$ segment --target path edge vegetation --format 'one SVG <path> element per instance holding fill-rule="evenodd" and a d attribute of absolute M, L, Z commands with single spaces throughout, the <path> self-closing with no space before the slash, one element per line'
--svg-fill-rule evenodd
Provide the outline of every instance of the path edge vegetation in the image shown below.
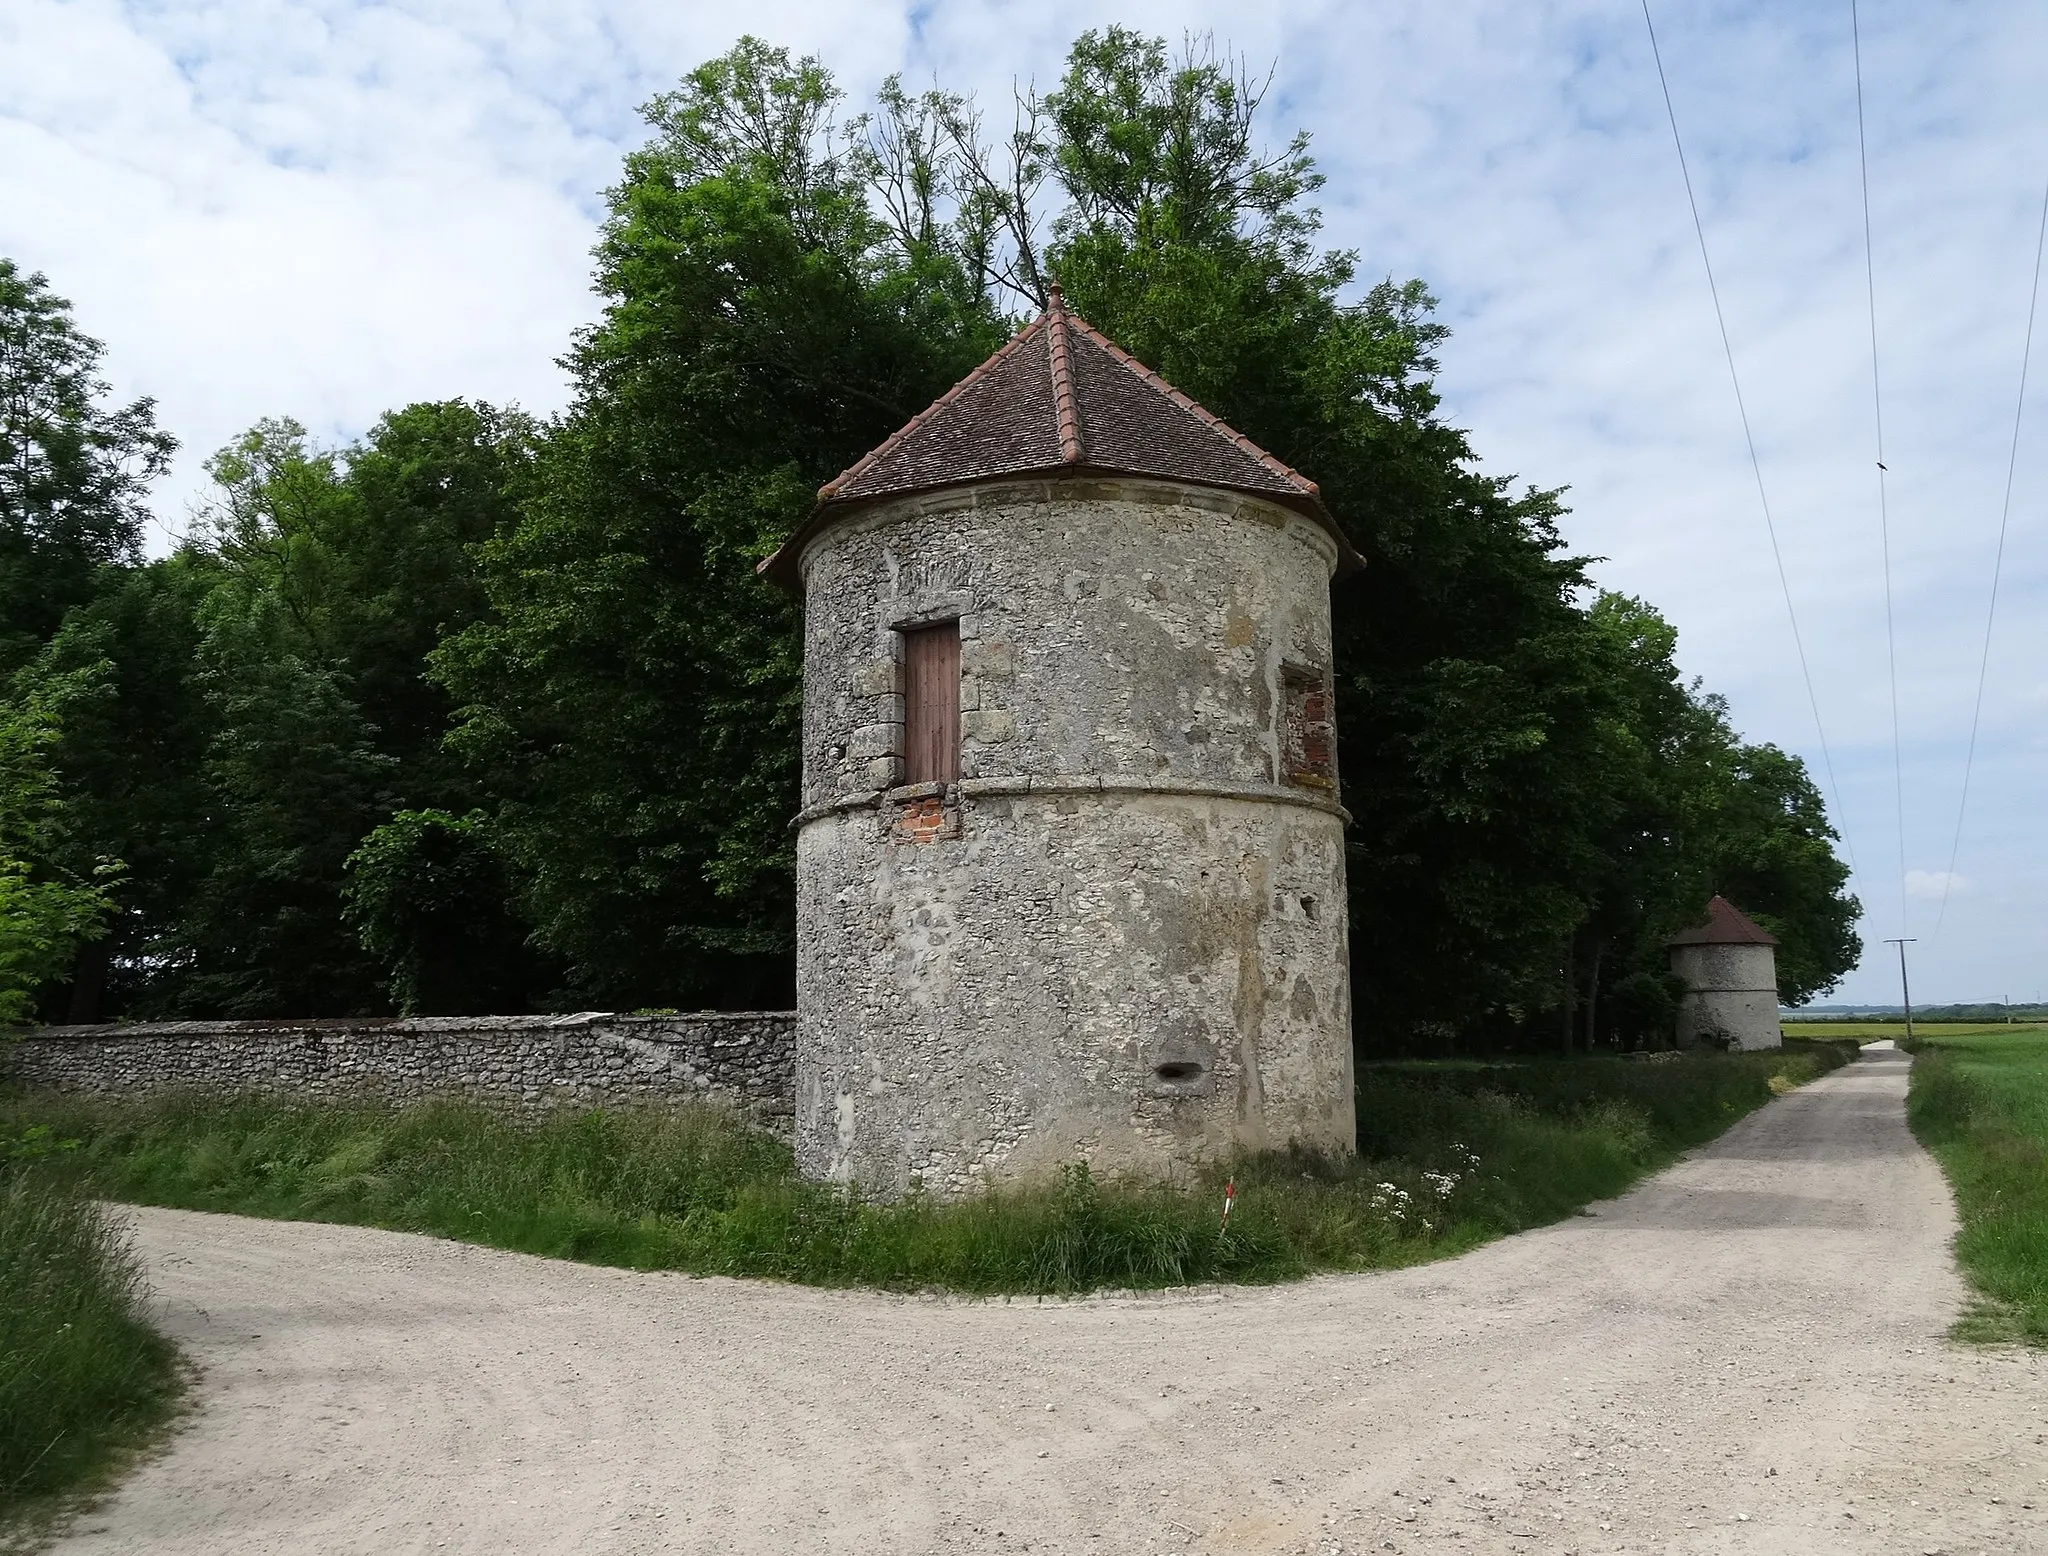
<path fill-rule="evenodd" d="M 44 1127 L 0 1128 L 0 1556 L 26 1556 L 44 1545 L 168 1439 L 188 1403 L 193 1368 L 150 1320 L 148 1281 L 119 1212 L 94 1201 L 86 1184 L 42 1168 L 66 1143 Z"/>
<path fill-rule="evenodd" d="M 1967 1342 L 2048 1347 L 2048 1027 L 1924 1033 L 1903 1044 L 1914 1056 L 1908 1099 L 1908 1119 L 1917 1138 L 1944 1170 L 1960 1220 L 1953 1250 L 1958 1264 L 1974 1292 L 1974 1300 L 1952 1328 L 1953 1337 Z"/>
<path fill-rule="evenodd" d="M 1796 1042 L 1771 1053 L 1499 1062 L 1406 1061 L 1365 1067 L 1360 1075 L 1360 1157 L 1343 1163 L 1287 1152 L 1248 1157 L 1179 1188 L 1099 1180 L 1077 1163 L 1057 1183 L 945 1204 L 916 1194 L 894 1206 L 797 1178 L 785 1144 L 716 1107 L 564 1110 L 523 1120 L 464 1102 L 379 1105 L 189 1095 L 118 1104 L 30 1096 L 0 1100 L 0 1129 L 36 1123 L 81 1144 L 48 1169 L 93 1192 L 138 1204 L 381 1227 L 603 1265 L 979 1296 L 1058 1296 L 1105 1290 L 1284 1281 L 1322 1272 L 1391 1268 L 1459 1254 L 1495 1238 L 1554 1222 L 1623 1192 L 1773 1098 L 1846 1062 L 1856 1044 Z M 1224 1180 L 1235 1180 L 1238 1199 L 1226 1230 L 1220 1216 Z"/>

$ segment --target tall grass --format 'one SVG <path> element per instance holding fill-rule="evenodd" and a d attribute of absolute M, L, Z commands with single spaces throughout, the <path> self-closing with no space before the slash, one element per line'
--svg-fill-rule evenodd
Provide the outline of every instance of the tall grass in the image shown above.
<path fill-rule="evenodd" d="M 2038 1028 L 1923 1038 L 1917 1041 L 1908 1108 L 1912 1128 L 1948 1173 L 1962 1225 L 1956 1240 L 1957 1260 L 1983 1300 L 1957 1327 L 1963 1338 L 2048 1345 L 2048 1032 Z"/>
<path fill-rule="evenodd" d="M 1077 1164 L 1057 1184 L 943 1204 L 918 1196 L 891 1205 L 797 1179 L 787 1147 L 714 1109 L 564 1112 L 524 1123 L 478 1107 L 444 1103 L 388 1108 L 188 1096 L 120 1106 L 30 1099 L 4 1105 L 81 1139 L 65 1170 L 110 1197 L 197 1209 L 375 1225 L 608 1264 L 778 1278 L 810 1283 L 1026 1294 L 1294 1278 L 1318 1269 L 1361 1269 L 1417 1262 L 1570 1214 L 1715 1134 L 1774 1093 L 1842 1062 L 1838 1051 L 1818 1044 L 1771 1054 L 1686 1056 L 1663 1063 L 1587 1060 L 1490 1066 L 1369 1066 L 1360 1082 L 1361 1157 L 1337 1161 L 1286 1153 L 1250 1158 L 1183 1188 L 1100 1181 Z M 1234 1176 L 1238 1198 L 1226 1230 L 1220 1215 L 1224 1178 Z"/>
<path fill-rule="evenodd" d="M 62 1495 L 90 1485 L 169 1414 L 180 1386 L 174 1348 L 142 1316 L 143 1287 L 138 1266 L 122 1230 L 72 1185 L 59 1181 L 31 1160 L 44 1136 L 0 1137 L 0 1548 L 49 1511 Z"/>

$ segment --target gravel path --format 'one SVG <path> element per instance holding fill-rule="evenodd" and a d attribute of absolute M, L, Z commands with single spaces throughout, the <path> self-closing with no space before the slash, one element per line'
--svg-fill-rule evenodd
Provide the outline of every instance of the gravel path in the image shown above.
<path fill-rule="evenodd" d="M 369 1230 L 140 1210 L 136 1220 L 172 1330 L 205 1372 L 190 1427 L 60 1545 L 67 1556 L 265 1553 L 998 1552 L 1893 1553 L 2048 1553 L 2048 1367 L 2037 1354 L 1963 1350 L 1943 1338 L 1965 1295 L 1946 1252 L 1954 1221 L 1943 1179 L 1903 1126 L 1904 1055 L 1868 1051 L 1860 1062 L 1762 1110 L 1669 1172 L 1587 1216 L 1424 1268 L 1274 1288 L 1046 1303 L 901 1298 L 591 1268 Z"/>

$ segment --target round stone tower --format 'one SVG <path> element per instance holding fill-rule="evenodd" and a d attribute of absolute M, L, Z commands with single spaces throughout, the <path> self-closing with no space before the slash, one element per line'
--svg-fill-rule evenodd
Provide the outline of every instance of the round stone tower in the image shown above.
<path fill-rule="evenodd" d="M 1747 1050 L 1781 1047 L 1783 1042 L 1775 967 L 1776 939 L 1718 894 L 1710 900 L 1705 924 L 1682 931 L 1668 942 L 1673 970 L 1686 985 L 1679 1009 L 1677 1040 L 1683 1048 L 1705 1041 L 1722 1041 L 1732 1048 Z"/>
<path fill-rule="evenodd" d="M 1217 420 L 1065 310 L 1055 290 L 1048 312 L 885 444 L 822 490 L 816 512 L 763 569 L 803 593 L 806 619 L 803 802 L 798 824 L 797 1156 L 802 1171 L 893 1196 L 917 1183 L 938 1196 L 1047 1175 L 1080 1158 L 1098 1171 L 1168 1178 L 1243 1150 L 1298 1144 L 1348 1155 L 1355 1141 L 1343 835 L 1332 706 L 1329 578 L 1360 564 L 1311 484 Z"/>

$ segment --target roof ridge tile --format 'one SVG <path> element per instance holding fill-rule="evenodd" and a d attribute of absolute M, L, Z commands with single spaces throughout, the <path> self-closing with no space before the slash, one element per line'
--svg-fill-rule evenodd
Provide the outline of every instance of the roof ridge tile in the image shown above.
<path fill-rule="evenodd" d="M 1060 287 L 1055 283 L 1050 286 L 1047 312 L 1042 316 L 1047 323 L 1054 405 L 1064 463 L 1079 464 L 1084 457 L 1080 421 L 1074 389 L 1068 332 L 1069 319 Z"/>

